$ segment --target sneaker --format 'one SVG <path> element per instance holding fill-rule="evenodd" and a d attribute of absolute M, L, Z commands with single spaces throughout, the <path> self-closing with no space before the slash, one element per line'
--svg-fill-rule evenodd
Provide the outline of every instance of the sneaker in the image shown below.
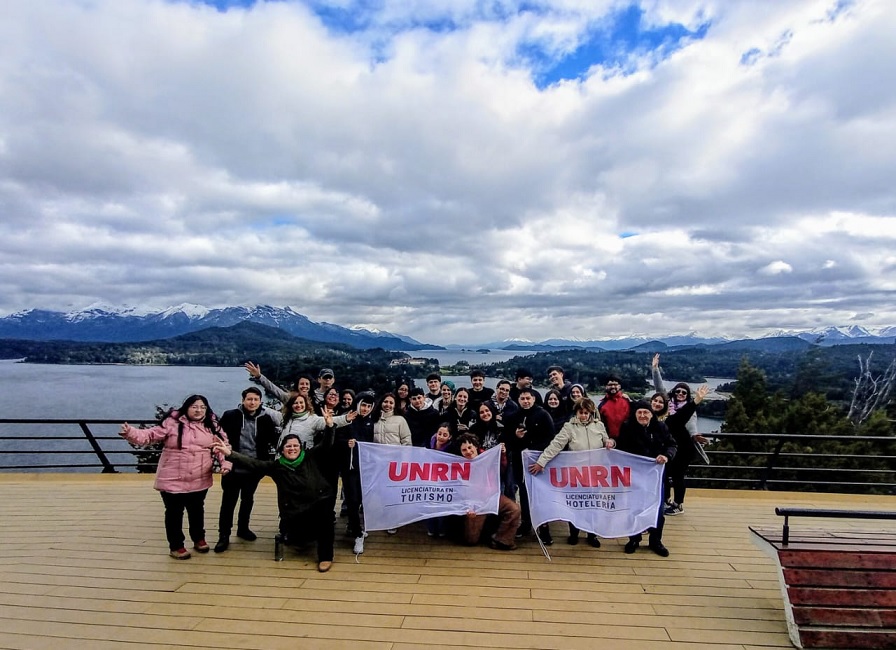
<path fill-rule="evenodd" d="M 247 528 L 237 529 L 237 536 L 242 539 L 246 541 L 256 541 L 257 536 L 254 532 Z"/>
<path fill-rule="evenodd" d="M 398 533 L 397 529 L 393 528 L 391 529 L 387 529 L 386 532 L 389 535 L 394 535 Z"/>
<path fill-rule="evenodd" d="M 181 560 L 185 560 L 190 559 L 191 553 L 183 547 L 179 549 L 170 551 L 170 556 L 175 559 Z"/>
<path fill-rule="evenodd" d="M 226 551 L 229 547 L 229 537 L 221 537 L 217 542 L 214 548 L 214 553 L 220 553 Z"/>
<path fill-rule="evenodd" d="M 589 534 L 587 540 L 589 545 L 595 548 L 601 548 L 601 543 L 595 534 Z"/>
<path fill-rule="evenodd" d="M 684 509 L 683 510 L 683 505 L 673 503 L 672 505 L 667 507 L 664 511 L 664 516 L 675 516 L 683 513 Z"/>
<path fill-rule="evenodd" d="M 194 542 L 194 548 L 197 552 L 202 553 L 209 553 L 210 547 L 206 541 L 203 539 Z"/>
<path fill-rule="evenodd" d="M 353 551 L 356 555 L 363 554 L 364 550 L 364 535 L 356 537 L 354 541 Z"/>
<path fill-rule="evenodd" d="M 640 541 L 631 540 L 627 542 L 624 548 L 624 554 L 634 554 L 640 545 Z"/>
<path fill-rule="evenodd" d="M 670 553 L 668 549 L 660 542 L 649 543 L 649 548 L 656 554 L 661 557 L 668 557 Z"/>

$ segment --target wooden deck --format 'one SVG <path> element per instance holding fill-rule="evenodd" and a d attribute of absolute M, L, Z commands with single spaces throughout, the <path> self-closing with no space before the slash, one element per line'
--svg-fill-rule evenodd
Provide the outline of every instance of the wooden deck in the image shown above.
<path fill-rule="evenodd" d="M 147 475 L 4 474 L 0 476 L 0 647 L 63 650 L 121 648 L 335 648 L 399 650 L 415 648 L 544 648 L 591 650 L 607 642 L 615 649 L 749 649 L 790 647 L 775 566 L 751 541 L 747 525 L 780 525 L 774 506 L 892 509 L 893 497 L 695 490 L 689 492 L 686 513 L 668 520 L 664 540 L 672 556 L 663 560 L 644 548 L 630 557 L 622 553 L 622 540 L 607 540 L 602 549 L 565 545 L 565 524 L 554 524 L 553 561 L 547 562 L 533 538 L 510 554 L 428 539 L 422 525 L 406 526 L 394 537 L 372 532 L 358 564 L 342 532 L 344 520 L 338 521 L 335 565 L 328 574 L 318 574 L 314 558 L 288 549 L 285 562 L 273 562 L 276 509 L 273 483 L 266 479 L 259 488 L 252 528 L 261 536 L 254 544 L 236 539 L 226 554 L 195 555 L 189 562 L 169 559 L 162 524 L 162 504 Z M 207 501 L 208 539 L 214 542 L 220 490 L 216 484 Z M 888 528 L 892 522 L 852 522 L 855 530 Z"/>

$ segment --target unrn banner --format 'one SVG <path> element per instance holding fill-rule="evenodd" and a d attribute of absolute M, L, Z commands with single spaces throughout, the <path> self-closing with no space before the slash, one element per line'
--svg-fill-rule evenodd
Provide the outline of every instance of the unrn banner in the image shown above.
<path fill-rule="evenodd" d="M 581 530 L 609 538 L 634 535 L 656 525 L 662 492 L 663 466 L 650 459 L 615 450 L 600 449 L 586 451 L 562 452 L 553 458 L 542 473 L 535 475 L 525 472 L 525 481 L 529 496 L 530 512 L 533 525 L 537 526 L 552 521 L 561 520 L 569 522 Z M 537 461 L 541 452 L 524 450 L 523 463 L 526 468 Z"/>
<path fill-rule="evenodd" d="M 478 514 L 497 514 L 500 491 L 500 448 L 496 447 L 471 460 L 452 454 L 416 447 L 358 442 L 365 530 L 386 530 L 436 516 L 461 515 L 471 512 Z"/>

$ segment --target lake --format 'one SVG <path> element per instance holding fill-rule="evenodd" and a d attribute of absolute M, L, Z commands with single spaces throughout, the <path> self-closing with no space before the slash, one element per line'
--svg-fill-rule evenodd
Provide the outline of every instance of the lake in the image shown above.
<path fill-rule="evenodd" d="M 155 405 L 179 406 L 191 393 L 205 394 L 216 414 L 240 404 L 242 390 L 251 385 L 246 370 L 240 367 L 231 368 L 109 365 L 59 365 L 18 363 L 3 359 L 0 363 L 0 413 L 3 418 L 120 418 L 144 419 L 155 417 Z"/>
<path fill-rule="evenodd" d="M 248 373 L 241 367 L 199 367 L 100 365 L 60 365 L 19 363 L 11 360 L 0 360 L 0 418 L 15 419 L 35 418 L 140 420 L 155 418 L 156 406 L 179 406 L 186 397 L 196 392 L 205 395 L 216 413 L 220 414 L 240 404 L 241 391 L 252 384 L 248 379 Z M 16 455 L 16 463 L 10 460 L 10 455 L 2 452 L 17 449 L 17 442 L 0 440 L 1 465 L 39 464 L 52 463 L 53 454 L 40 457 Z M 30 435 L 81 435 L 77 425 L 55 427 L 48 431 L 38 425 L 29 425 L 24 432 Z M 503 351 L 481 355 L 486 363 L 509 360 L 516 354 Z M 699 418 L 699 430 L 707 433 L 719 429 L 720 421 L 709 418 Z M 93 425 L 92 429 L 96 435 L 114 436 L 118 425 Z M 461 359 L 471 360 L 472 356 L 450 350 L 445 362 L 454 363 Z M 23 426 L 0 425 L 0 435 L 11 435 L 13 431 L 22 432 Z M 103 447 L 125 450 L 127 444 L 117 441 L 103 441 Z M 449 377 L 458 386 L 471 386 L 467 376 Z M 69 450 L 74 442 L 51 443 L 52 449 Z M 80 453 L 90 450 L 83 438 L 76 446 Z M 731 380 L 720 378 L 708 382 L 713 387 Z M 494 388 L 497 378 L 487 378 L 486 385 Z M 83 462 L 92 462 L 95 457 L 86 453 Z M 418 385 L 425 386 L 424 379 L 418 379 Z M 669 387 L 677 382 L 666 382 Z"/>

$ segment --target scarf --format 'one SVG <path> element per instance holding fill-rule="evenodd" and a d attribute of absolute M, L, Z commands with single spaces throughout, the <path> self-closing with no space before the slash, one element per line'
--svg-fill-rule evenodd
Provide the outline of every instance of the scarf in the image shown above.
<path fill-rule="evenodd" d="M 284 456 L 280 455 L 277 460 L 282 465 L 286 467 L 291 470 L 295 470 L 303 461 L 305 456 L 305 451 L 303 448 L 298 457 L 294 460 L 287 460 Z"/>

